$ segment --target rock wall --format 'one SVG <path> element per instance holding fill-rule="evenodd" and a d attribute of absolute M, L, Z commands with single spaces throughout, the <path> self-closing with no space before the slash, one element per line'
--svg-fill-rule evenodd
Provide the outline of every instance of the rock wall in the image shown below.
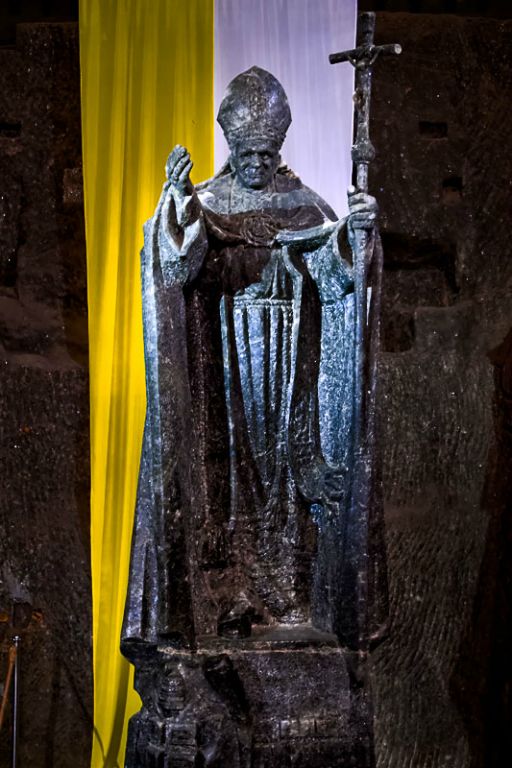
<path fill-rule="evenodd" d="M 377 62 L 374 79 L 372 134 L 378 149 L 370 186 L 379 197 L 385 256 L 381 409 L 388 548 L 392 614 L 389 637 L 373 655 L 378 762 L 379 768 L 422 768 L 486 766 L 484 737 L 474 727 L 485 715 L 478 697 L 485 685 L 485 662 L 475 675 L 475 654 L 467 649 L 468 628 L 472 626 L 491 514 L 482 496 L 494 440 L 492 413 L 494 394 L 492 366 L 487 353 L 499 344 L 512 324 L 510 236 L 512 205 L 510 193 L 511 164 L 508 113 L 512 95 L 512 74 L 510 64 L 511 23 L 449 16 L 378 14 L 376 41 L 401 43 L 404 51 L 396 60 Z"/>
<path fill-rule="evenodd" d="M 4 677 L 7 647 L 13 632 L 13 614 L 21 638 L 19 766 L 23 768 L 88 766 L 92 728 L 91 611 L 89 553 L 89 448 L 85 252 L 81 173 L 80 95 L 78 57 L 78 31 L 75 24 L 19 24 L 16 45 L 0 47 L 0 391 L 0 452 L 2 487 L 0 498 L 0 630 L 1 634 L 0 679 Z M 0 737 L 0 765 L 10 765 L 10 727 L 11 713 Z"/>

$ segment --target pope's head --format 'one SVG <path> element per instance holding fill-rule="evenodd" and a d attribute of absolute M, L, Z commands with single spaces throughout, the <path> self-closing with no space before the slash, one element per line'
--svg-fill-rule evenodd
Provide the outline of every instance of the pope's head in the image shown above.
<path fill-rule="evenodd" d="M 247 137 L 236 143 L 231 149 L 230 162 L 235 174 L 242 186 L 253 189 L 264 189 L 270 185 L 280 163 L 279 144 L 270 138 Z"/>
<path fill-rule="evenodd" d="M 270 184 L 280 163 L 280 149 L 291 121 L 290 110 L 285 92 L 281 85 L 272 74 L 257 67 L 252 68 L 232 79 L 220 107 L 217 119 L 222 128 L 231 151 L 230 162 L 235 174 L 242 185 L 252 189 L 263 189 Z"/>

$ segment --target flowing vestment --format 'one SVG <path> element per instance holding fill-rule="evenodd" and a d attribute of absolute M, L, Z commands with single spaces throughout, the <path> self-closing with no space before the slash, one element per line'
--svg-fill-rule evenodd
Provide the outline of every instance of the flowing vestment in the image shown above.
<path fill-rule="evenodd" d="M 130 579 L 123 631 L 123 647 L 129 655 L 131 643 L 194 645 L 198 636 L 216 634 L 221 617 L 228 614 L 234 603 L 244 604 L 253 621 L 290 623 L 308 623 L 338 635 L 341 642 L 358 648 L 381 630 L 386 608 L 379 483 L 374 470 L 375 396 L 374 387 L 378 328 L 376 300 L 380 270 L 380 248 L 374 247 L 370 278 L 374 290 L 365 331 L 365 391 L 356 391 L 354 372 L 354 286 L 346 228 L 322 200 L 287 170 L 278 171 L 273 190 L 264 193 L 243 189 L 227 169 L 197 189 L 178 212 L 165 189 L 153 218 L 146 224 L 142 264 L 144 328 L 148 404 L 135 519 Z M 358 398 L 365 402 L 361 445 L 354 445 L 354 410 Z"/>

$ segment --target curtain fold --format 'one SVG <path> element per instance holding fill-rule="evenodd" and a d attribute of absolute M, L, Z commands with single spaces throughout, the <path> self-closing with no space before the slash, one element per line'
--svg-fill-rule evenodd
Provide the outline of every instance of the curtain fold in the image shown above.
<path fill-rule="evenodd" d="M 194 160 L 193 181 L 207 179 L 213 171 L 213 0 L 80 0 L 80 55 L 81 59 L 83 158 L 88 278 L 91 430 L 91 549 L 92 565 L 94 698 L 95 716 L 92 768 L 123 766 L 127 718 L 140 707 L 129 666 L 119 653 L 119 640 L 125 599 L 133 517 L 145 407 L 145 395 L 139 253 L 142 245 L 142 223 L 151 216 L 164 181 L 164 164 L 174 143 L 186 144 Z"/>

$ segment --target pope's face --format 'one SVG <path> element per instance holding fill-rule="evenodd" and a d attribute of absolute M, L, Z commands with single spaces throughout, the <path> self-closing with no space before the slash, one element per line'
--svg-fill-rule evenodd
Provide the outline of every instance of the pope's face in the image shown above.
<path fill-rule="evenodd" d="M 249 139 L 239 142 L 233 149 L 231 155 L 231 163 L 236 175 L 243 186 L 252 189 L 264 189 L 271 184 L 280 162 L 279 147 L 273 141 L 262 139 Z"/>

